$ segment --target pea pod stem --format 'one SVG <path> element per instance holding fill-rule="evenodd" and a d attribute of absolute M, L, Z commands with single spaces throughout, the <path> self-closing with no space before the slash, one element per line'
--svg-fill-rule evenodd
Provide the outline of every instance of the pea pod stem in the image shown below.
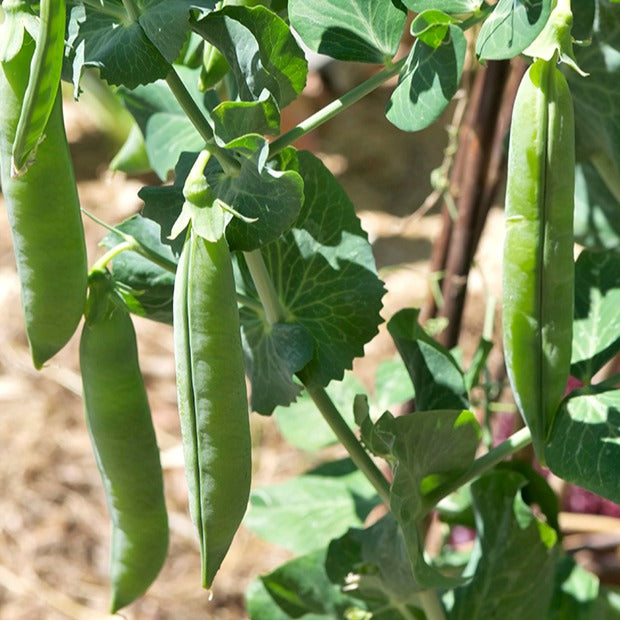
<path fill-rule="evenodd" d="M 406 62 L 406 57 L 391 65 L 386 67 L 339 98 L 335 100 L 300 123 L 295 127 L 277 138 L 271 143 L 269 153 L 272 158 L 300 138 L 314 130 L 375 90 L 391 78 L 398 74 Z"/>

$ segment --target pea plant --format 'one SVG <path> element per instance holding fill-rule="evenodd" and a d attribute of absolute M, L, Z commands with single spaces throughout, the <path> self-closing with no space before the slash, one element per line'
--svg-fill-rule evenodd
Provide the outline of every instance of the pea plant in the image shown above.
<path fill-rule="evenodd" d="M 409 0 L 3 0 L 0 39 L 0 156 L 2 187 L 13 237 L 26 326 L 34 366 L 40 368 L 67 344 L 84 316 L 79 350 L 86 420 L 111 515 L 110 608 L 114 613 L 142 596 L 157 577 L 167 555 L 168 527 L 160 458 L 139 363 L 132 314 L 172 326 L 190 515 L 198 532 L 203 588 L 217 587 L 216 575 L 240 524 L 294 552 L 295 558 L 253 582 L 247 593 L 247 613 L 254 620 L 341 618 L 353 619 L 617 618 L 620 598 L 563 550 L 558 497 L 547 482 L 547 472 L 613 502 L 620 502 L 620 396 L 616 363 L 620 349 L 620 130 L 620 5 L 607 0 Z M 386 323 L 400 357 L 377 367 L 375 392 L 367 394 L 348 371 L 378 330 L 385 288 L 376 271 L 371 245 L 341 184 L 316 155 L 292 144 L 396 77 L 385 112 L 386 121 L 409 133 L 436 123 L 459 89 L 465 72 L 475 77 L 454 158 L 447 159 L 436 189 L 445 202 L 445 236 L 433 259 L 441 293 L 424 308 L 401 308 Z M 141 188 L 142 211 L 122 222 L 104 222 L 103 252 L 88 270 L 80 207 L 63 124 L 60 83 L 65 78 L 79 99 L 83 75 L 95 71 L 136 120 L 112 167 L 127 172 L 153 170 L 162 183 Z M 503 258 L 502 337 L 485 328 L 472 359 L 464 363 L 457 347 L 467 277 L 489 204 L 497 197 L 506 161 L 506 235 Z M 349 454 L 279 485 L 252 490 L 250 415 L 274 416 L 286 440 L 308 451 L 340 442 Z M 308 72 L 307 53 L 319 53 L 335 62 L 369 63 L 370 77 L 288 131 L 281 132 L 281 111 L 303 92 Z M 507 378 L 524 426 L 502 441 L 491 433 L 499 392 L 487 360 L 494 345 L 503 348 Z M 476 531 L 474 546 L 458 548 L 453 539 L 463 526 Z M 439 316 L 448 327 L 438 334 L 430 329 Z M 387 409 L 393 403 L 408 403 L 400 415 Z M 428 532 L 439 533 L 440 542 L 431 547 Z"/>

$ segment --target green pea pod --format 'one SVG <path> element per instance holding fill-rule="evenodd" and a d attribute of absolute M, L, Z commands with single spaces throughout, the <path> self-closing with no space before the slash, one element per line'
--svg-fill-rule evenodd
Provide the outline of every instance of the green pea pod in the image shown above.
<path fill-rule="evenodd" d="M 202 584 L 209 588 L 229 547 L 247 508 L 251 476 L 251 447 L 248 411 L 238 312 L 230 253 L 223 233 L 217 241 L 208 241 L 196 234 L 190 224 L 178 266 L 174 294 L 174 330 L 178 396 L 191 514 L 199 534 L 202 562 Z"/>
<path fill-rule="evenodd" d="M 39 368 L 66 344 L 76 329 L 84 309 L 87 281 L 87 261 L 80 209 L 74 174 L 64 128 L 60 90 L 57 86 L 54 104 L 45 131 L 47 138 L 38 146 L 37 164 L 16 179 L 11 176 L 11 154 L 16 130 L 27 86 L 34 41 L 22 25 L 32 13 L 8 12 L 0 30 L 0 39 L 9 35 L 22 44 L 18 46 L 10 42 L 4 49 L 0 70 L 0 165 L 3 192 L 12 233 L 18 271 L 20 279 L 27 334 L 35 367 Z"/>
<path fill-rule="evenodd" d="M 64 0 L 40 0 L 40 25 L 31 64 L 28 82 L 13 145 L 11 173 L 15 177 L 24 173 L 28 164 L 32 163 L 37 146 L 44 137 L 44 132 L 54 105 L 60 83 L 64 50 L 64 41 L 66 12 Z"/>
<path fill-rule="evenodd" d="M 112 535 L 110 573 L 112 586 L 111 613 L 115 612 L 141 596 L 156 578 L 165 560 L 168 543 L 168 527 L 160 459 L 147 396 L 139 366 L 135 332 L 130 316 L 113 298 L 112 284 L 105 274 L 97 274 L 91 284 L 86 320 L 80 342 L 80 358 L 87 425 L 101 476 L 112 521 Z"/>
<path fill-rule="evenodd" d="M 510 136 L 506 201 L 506 236 L 504 249 L 503 294 L 503 322 L 505 355 L 508 374 L 518 407 L 531 432 L 535 451 L 539 460 L 544 464 L 544 446 L 567 384 L 571 355 L 574 277 L 573 250 L 574 171 L 575 161 L 573 104 L 566 80 L 553 61 L 537 60 L 526 72 L 515 100 Z"/>

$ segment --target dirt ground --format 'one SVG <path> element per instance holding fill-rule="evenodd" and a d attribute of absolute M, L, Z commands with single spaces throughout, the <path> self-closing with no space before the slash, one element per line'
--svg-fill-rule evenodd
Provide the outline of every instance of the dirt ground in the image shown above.
<path fill-rule="evenodd" d="M 6 216 L 0 217 L 0 305 L 4 311 L 0 329 L 0 620 L 88 619 L 107 618 L 109 525 L 102 488 L 84 423 L 76 338 L 39 373 L 30 364 L 20 307 L 19 291 Z M 420 304 L 427 295 L 427 261 L 433 240 L 439 231 L 439 217 L 435 212 L 416 220 L 407 217 L 430 194 L 429 174 L 441 161 L 446 138 L 443 127 L 449 118 L 428 131 L 411 136 L 395 130 L 381 115 L 388 91 L 381 90 L 306 140 L 304 146 L 318 152 L 341 179 L 354 203 L 375 247 L 378 265 L 387 286 L 384 315 L 386 319 L 400 308 Z M 151 403 L 165 472 L 165 487 L 171 527 L 170 553 L 160 577 L 143 598 L 122 612 L 125 619 L 191 619 L 243 620 L 243 592 L 252 579 L 286 560 L 287 552 L 262 542 L 242 527 L 217 578 L 212 601 L 200 587 L 198 542 L 189 518 L 177 414 L 171 328 L 136 319 L 141 362 Z M 82 207 L 113 224 L 141 209 L 137 193 L 143 182 L 109 173 L 106 167 L 113 150 L 78 104 L 68 104 L 66 114 L 68 132 L 76 164 Z M 479 335 L 486 294 L 499 295 L 501 231 L 501 210 L 493 209 L 472 276 L 463 343 L 467 348 L 468 335 Z M 284 444 L 271 420 L 252 416 L 254 443 L 254 485 L 280 481 L 309 466 L 308 458 Z M 368 346 L 366 358 L 355 363 L 355 370 L 368 386 L 376 362 L 395 353 L 384 328 Z M 313 91 L 288 114 L 287 122 L 292 125 L 329 99 L 316 82 Z M 97 225 L 85 218 L 90 263 L 101 253 L 96 244 L 106 233 Z"/>

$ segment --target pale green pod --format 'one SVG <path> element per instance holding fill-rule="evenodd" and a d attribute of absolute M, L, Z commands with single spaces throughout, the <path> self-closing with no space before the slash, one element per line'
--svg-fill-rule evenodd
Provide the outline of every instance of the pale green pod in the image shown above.
<path fill-rule="evenodd" d="M 506 236 L 504 248 L 503 285 L 503 330 L 506 367 L 517 405 L 531 432 L 537 458 L 544 464 L 544 447 L 557 410 L 566 388 L 570 368 L 574 293 L 573 233 L 575 148 L 573 104 L 566 80 L 553 61 L 537 60 L 527 71 L 519 88 L 514 106 L 510 137 L 506 199 Z"/>

